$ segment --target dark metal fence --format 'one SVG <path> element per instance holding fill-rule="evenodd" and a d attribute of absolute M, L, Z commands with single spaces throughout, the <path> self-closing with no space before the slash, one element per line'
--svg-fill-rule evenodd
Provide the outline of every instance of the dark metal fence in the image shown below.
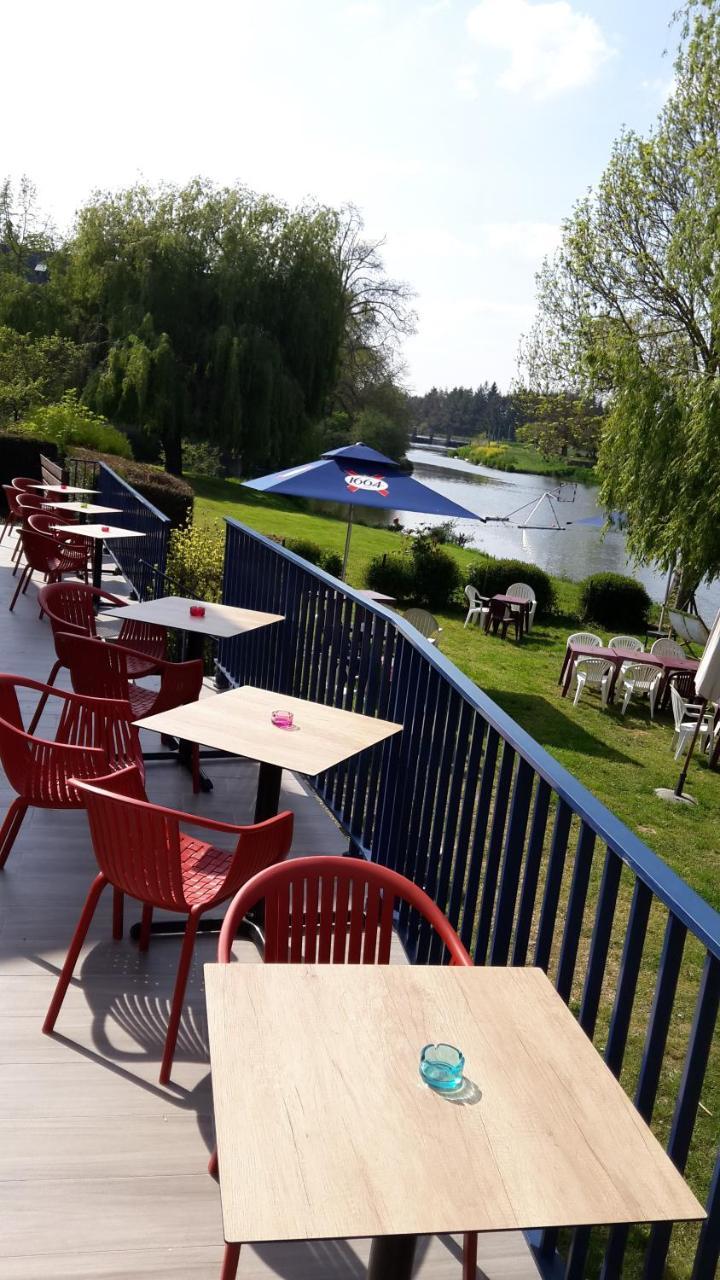
<path fill-rule="evenodd" d="M 165 573 L 171 521 L 107 465 L 101 462 L 95 465 L 94 486 L 99 491 L 93 500 L 102 505 L 118 508 L 118 515 L 108 516 L 108 522 L 145 534 L 143 538 L 131 538 L 114 540 L 107 544 L 107 551 L 131 584 L 139 599 L 145 599 L 157 594 L 157 583 Z"/>
<path fill-rule="evenodd" d="M 359 853 L 407 874 L 440 904 L 479 964 L 540 965 L 554 983 L 681 1171 L 685 1171 L 710 1214 L 706 1226 L 655 1226 L 545 1234 L 534 1242 L 540 1261 L 568 1280 L 625 1275 L 660 1280 L 670 1255 L 673 1276 L 714 1280 L 720 1246 L 720 1161 L 717 1156 L 720 1055 L 716 1032 L 720 983 L 720 915 L 449 661 L 402 620 L 280 546 L 228 519 L 223 598 L 226 603 L 284 614 L 284 624 L 221 642 L 219 671 L 232 684 L 249 683 L 403 723 L 403 732 L 311 781 Z M 398 926 L 411 959 L 418 963 L 442 961 L 435 937 L 412 915 L 401 915 Z"/>

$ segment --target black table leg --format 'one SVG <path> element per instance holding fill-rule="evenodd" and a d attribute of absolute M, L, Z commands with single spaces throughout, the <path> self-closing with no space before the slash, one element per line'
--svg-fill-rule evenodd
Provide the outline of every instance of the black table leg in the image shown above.
<path fill-rule="evenodd" d="M 93 540 L 93 551 L 92 570 L 93 586 L 99 590 L 102 588 L 102 574 L 103 552 L 104 543 L 101 537 Z"/>
<path fill-rule="evenodd" d="M 371 1248 L 367 1275 L 369 1280 L 411 1280 L 417 1238 L 414 1234 L 393 1236 L 378 1237 L 373 1240 Z"/>
<path fill-rule="evenodd" d="M 182 660 L 187 661 L 204 658 L 204 641 L 205 637 L 203 633 L 192 631 L 182 631 Z M 187 740 L 181 739 L 179 743 L 177 761 L 183 768 L 192 774 L 192 744 Z M 200 789 L 204 794 L 213 791 L 213 781 L 201 768 L 199 776 Z"/>
<path fill-rule="evenodd" d="M 272 764 L 260 762 L 254 822 L 258 823 L 266 820 L 278 814 L 282 774 L 282 769 L 278 766 Z"/>

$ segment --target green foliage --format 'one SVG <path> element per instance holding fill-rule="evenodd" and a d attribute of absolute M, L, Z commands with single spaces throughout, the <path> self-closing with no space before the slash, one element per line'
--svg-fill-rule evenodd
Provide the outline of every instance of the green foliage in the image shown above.
<path fill-rule="evenodd" d="M 108 423 L 105 419 L 78 401 L 76 391 L 68 390 L 57 403 L 38 407 L 22 423 L 23 432 L 54 441 L 61 454 L 65 455 L 71 447 L 76 446 L 115 455 L 128 459 L 132 457 L 131 448 L 126 436 Z"/>
<path fill-rule="evenodd" d="M 342 572 L 342 558 L 339 554 L 331 552 L 324 552 L 321 564 L 322 568 L 329 574 L 335 577 L 339 578 Z"/>
<path fill-rule="evenodd" d="M 457 561 L 441 547 L 439 543 L 432 535 L 432 531 L 423 531 L 412 537 L 411 552 L 414 575 L 414 594 L 419 603 L 428 605 L 432 609 L 438 609 L 447 606 L 461 585 L 461 577 Z"/>
<path fill-rule="evenodd" d="M 224 554 L 224 527 L 216 522 L 212 525 L 202 524 L 187 524 L 173 530 L 169 538 L 167 573 L 172 580 L 175 593 L 202 601 L 220 602 L 222 593 Z"/>
<path fill-rule="evenodd" d="M 73 342 L 57 334 L 35 337 L 28 333 L 20 333 L 6 325 L 0 325 L 0 422 L 18 421 L 34 407 L 60 397 L 65 389 L 79 378 L 82 360 L 82 350 Z"/>
<path fill-rule="evenodd" d="M 103 461 L 169 518 L 175 528 L 190 524 L 193 514 L 194 492 L 191 486 L 180 478 L 153 466 L 123 459 L 107 454 L 76 448 L 71 451 L 71 456 L 90 461 Z"/>
<path fill-rule="evenodd" d="M 0 432 L 0 484 L 8 484 L 15 476 L 36 476 L 40 478 L 40 453 L 54 461 L 58 461 L 58 452 L 54 442 L 9 431 Z M 4 506 L 4 493 L 2 499 Z"/>
<path fill-rule="evenodd" d="M 468 584 L 475 586 L 482 595 L 491 596 L 505 593 L 508 586 L 516 582 L 524 582 L 533 589 L 536 598 L 538 615 L 547 615 L 552 613 L 556 606 L 555 590 L 552 579 L 544 570 L 535 565 L 512 559 L 495 559 L 489 558 L 485 561 L 477 561 L 471 565 L 466 578 Z"/>
<path fill-rule="evenodd" d="M 182 445 L 182 456 L 183 470 L 192 474 L 216 478 L 221 477 L 224 473 L 219 447 L 204 441 L 191 441 L 183 440 Z"/>
<path fill-rule="evenodd" d="M 481 435 L 492 441 L 514 439 L 517 411 L 513 395 L 500 393 L 496 383 L 485 383 L 475 389 L 462 387 L 447 389 L 434 387 L 422 396 L 408 397 L 411 429 L 422 435 L 450 442 L 453 437 L 470 438 Z"/>
<path fill-rule="evenodd" d="M 392 419 L 378 410 L 366 407 L 356 418 L 353 427 L 355 439 L 397 461 L 401 461 L 405 456 L 409 443 L 409 436 L 406 426 Z"/>
<path fill-rule="evenodd" d="M 407 553 L 390 553 L 375 556 L 366 567 L 365 583 L 369 589 L 394 597 L 397 601 L 411 601 L 415 594 L 415 574 L 413 562 Z"/>
<path fill-rule="evenodd" d="M 582 620 L 591 620 L 604 626 L 634 633 L 643 631 L 647 625 L 651 601 L 642 584 L 627 576 L 611 573 L 599 573 L 590 576 L 580 584 L 580 601 Z"/>
<path fill-rule="evenodd" d="M 647 138 L 626 130 L 618 139 L 597 189 L 580 201 L 565 224 L 560 251 L 539 275 L 539 322 L 525 346 L 525 362 L 534 387 L 562 387 L 605 397 L 610 414 L 601 439 L 598 464 L 603 505 L 626 512 L 629 550 L 640 560 L 658 562 L 666 569 L 680 558 L 686 582 L 720 574 L 720 487 L 709 479 L 717 473 L 719 449 L 720 300 L 717 254 L 720 195 L 720 5 L 717 0 L 689 0 L 684 8 L 673 90 Z"/>
<path fill-rule="evenodd" d="M 284 545 L 291 551 L 309 562 L 323 569 L 334 576 L 339 576 L 342 570 L 342 559 L 338 554 L 324 550 L 319 544 L 309 539 L 299 538 L 285 539 Z"/>
<path fill-rule="evenodd" d="M 561 392 L 553 392 L 542 394 L 525 390 L 516 392 L 515 400 L 520 418 L 525 420 L 517 429 L 516 436 L 519 441 L 535 446 L 545 460 L 559 455 L 564 459 L 570 452 L 596 456 L 602 423 L 602 412 L 598 406 L 586 398 Z"/>

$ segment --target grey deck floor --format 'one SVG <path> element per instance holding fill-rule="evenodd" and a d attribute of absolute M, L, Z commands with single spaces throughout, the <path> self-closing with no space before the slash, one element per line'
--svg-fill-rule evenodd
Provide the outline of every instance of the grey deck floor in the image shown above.
<path fill-rule="evenodd" d="M 84 814 L 29 811 L 0 882 L 0 1276 L 5 1280 L 147 1277 L 180 1280 L 218 1280 L 222 1246 L 218 1187 L 206 1174 L 207 1155 L 214 1141 L 201 965 L 214 957 L 216 940 L 210 937 L 198 941 L 171 1086 L 159 1087 L 157 1077 L 179 945 L 175 939 L 156 939 L 144 957 L 128 939 L 114 944 L 110 935 L 110 896 L 100 905 L 52 1038 L 41 1035 L 41 1026 L 60 966 L 95 867 Z M 244 1249 L 239 1271 L 240 1280 L 340 1280 L 363 1276 L 369 1243 L 337 1241 Z M 148 765 L 148 791 L 152 799 L 227 820 L 250 821 L 258 767 L 241 760 L 208 765 L 216 786 L 212 794 L 193 797 L 188 777 L 169 762 Z M 12 586 L 6 544 L 0 545 L 0 669 L 45 680 L 54 659 L 49 624 L 38 620 L 34 586 L 9 614 Z M 293 854 L 344 852 L 344 838 L 321 806 L 296 778 L 285 776 L 282 800 L 297 815 Z M 478 1276 L 493 1280 L 537 1280 L 538 1274 L 521 1234 L 509 1233 L 480 1237 Z M 450 1237 L 419 1242 L 417 1274 L 425 1280 L 460 1280 L 460 1243 Z M 0 776 L 0 815 L 13 795 L 4 777 Z M 241 943 L 239 957 L 251 963 L 259 959 L 251 943 Z M 126 908 L 126 929 L 140 914 L 131 902 Z M 121 592 L 118 578 L 110 578 L 108 589 Z"/>

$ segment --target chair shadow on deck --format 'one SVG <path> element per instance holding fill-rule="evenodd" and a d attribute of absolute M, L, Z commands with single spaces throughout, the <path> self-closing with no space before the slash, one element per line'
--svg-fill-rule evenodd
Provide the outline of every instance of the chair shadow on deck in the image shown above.
<path fill-rule="evenodd" d="M 520 725 L 542 746 L 551 751 L 554 747 L 576 750 L 585 755 L 599 757 L 640 768 L 639 763 L 594 735 L 572 718 L 564 713 L 558 703 L 536 694 L 484 688 L 483 691 Z M 607 711 L 601 712 L 599 700 L 596 707 L 588 701 L 585 705 L 590 713 L 609 715 Z"/>

